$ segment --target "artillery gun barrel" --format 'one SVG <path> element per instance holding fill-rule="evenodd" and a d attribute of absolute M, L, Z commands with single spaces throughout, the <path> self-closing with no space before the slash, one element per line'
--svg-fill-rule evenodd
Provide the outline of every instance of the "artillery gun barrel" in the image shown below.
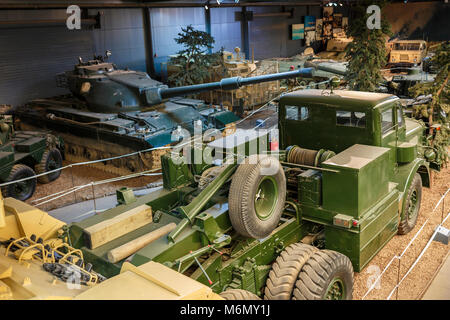
<path fill-rule="evenodd" d="M 280 73 L 263 75 L 259 76 L 245 78 L 239 77 L 224 78 L 221 81 L 180 87 L 168 88 L 159 89 L 160 98 L 164 99 L 182 95 L 198 93 L 206 91 L 210 91 L 218 89 L 227 90 L 232 90 L 237 89 L 243 86 L 266 82 L 298 77 L 311 77 L 312 73 L 312 68 L 304 68 L 298 70 Z"/>

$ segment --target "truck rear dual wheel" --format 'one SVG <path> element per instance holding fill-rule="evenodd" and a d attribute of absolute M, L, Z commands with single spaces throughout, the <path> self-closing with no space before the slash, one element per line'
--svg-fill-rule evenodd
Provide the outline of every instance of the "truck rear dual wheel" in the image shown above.
<path fill-rule="evenodd" d="M 285 249 L 277 258 L 273 265 L 266 282 L 265 294 L 264 299 L 267 300 L 290 300 L 292 297 L 292 293 L 299 274 L 302 268 L 306 262 L 314 252 L 318 250 L 318 249 L 312 246 L 300 243 L 295 243 L 285 248 Z"/>
<path fill-rule="evenodd" d="M 45 151 L 39 164 L 38 163 L 35 167 L 37 174 L 39 174 L 54 170 L 62 167 L 62 157 L 60 152 L 57 148 L 53 148 Z M 61 172 L 60 170 L 38 177 L 38 181 L 43 184 L 48 183 L 55 180 L 60 176 Z"/>
<path fill-rule="evenodd" d="M 340 253 L 329 250 L 321 250 L 306 244 L 297 243 L 287 247 L 277 259 L 273 265 L 266 283 L 265 295 L 265 299 L 270 300 L 320 300 L 324 299 L 331 300 L 343 300 L 352 299 L 353 283 L 353 268 L 349 258 Z"/>
<path fill-rule="evenodd" d="M 403 216 L 399 224 L 398 230 L 398 234 L 402 234 L 401 235 L 409 233 L 414 227 L 417 221 L 421 203 L 422 187 L 422 181 L 421 177 L 419 173 L 415 173 L 413 180 L 407 192 L 407 196 L 405 204 L 403 211 Z"/>
<path fill-rule="evenodd" d="M 220 296 L 226 300 L 262 300 L 257 295 L 249 291 L 241 289 L 228 289 L 223 292 L 219 294 Z"/>
<path fill-rule="evenodd" d="M 17 199 L 23 201 L 31 197 L 35 191 L 36 185 L 36 178 L 34 178 L 12 184 L 7 185 L 2 187 L 2 193 L 4 197 L 12 197 Z M 35 172 L 29 167 L 23 164 L 15 164 L 12 169 L 7 180 L 8 181 L 12 181 L 34 176 Z"/>
<path fill-rule="evenodd" d="M 279 222 L 284 206 L 286 195 L 286 179 L 282 166 L 276 158 L 265 155 L 251 155 L 238 167 L 233 177 L 229 194 L 229 216 L 234 229 L 241 235 L 252 238 L 259 239 L 266 237 L 275 229 Z"/>

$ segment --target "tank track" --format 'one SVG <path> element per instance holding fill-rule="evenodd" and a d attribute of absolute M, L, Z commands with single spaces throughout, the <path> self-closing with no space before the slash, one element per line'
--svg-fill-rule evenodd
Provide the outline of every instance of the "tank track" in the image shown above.
<path fill-rule="evenodd" d="M 114 157 L 138 151 L 122 145 L 102 141 L 101 143 L 94 139 L 79 138 L 73 135 L 55 132 L 54 134 L 58 135 L 63 138 L 65 146 L 65 159 L 71 162 L 84 162 Z M 132 156 L 102 162 L 87 164 L 86 166 L 92 167 L 108 173 L 121 176 L 148 170 L 157 169 L 161 167 L 161 163 L 160 156 L 168 151 L 165 149 L 161 149 L 147 152 Z M 40 128 L 21 122 L 20 127 L 24 130 L 36 130 Z"/>

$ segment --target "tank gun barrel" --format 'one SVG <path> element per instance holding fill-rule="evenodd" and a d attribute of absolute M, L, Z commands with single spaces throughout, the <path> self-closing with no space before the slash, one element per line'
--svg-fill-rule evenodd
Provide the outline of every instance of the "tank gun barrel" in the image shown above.
<path fill-rule="evenodd" d="M 273 74 L 263 75 L 245 78 L 239 77 L 224 78 L 221 81 L 180 87 L 168 88 L 158 88 L 156 92 L 152 90 L 146 91 L 147 101 L 150 104 L 160 103 L 163 99 L 189 94 L 192 94 L 219 89 L 226 90 L 232 90 L 237 89 L 243 86 L 250 85 L 258 83 L 274 81 L 284 79 L 299 77 L 311 77 L 312 73 L 312 68 L 304 68 L 298 70 Z"/>
<path fill-rule="evenodd" d="M 340 68 L 337 66 L 328 65 L 315 63 L 313 62 L 308 61 L 306 62 L 305 63 L 305 67 L 313 68 L 319 70 L 332 73 L 343 76 L 347 75 L 346 74 L 345 70 L 342 67 Z"/>

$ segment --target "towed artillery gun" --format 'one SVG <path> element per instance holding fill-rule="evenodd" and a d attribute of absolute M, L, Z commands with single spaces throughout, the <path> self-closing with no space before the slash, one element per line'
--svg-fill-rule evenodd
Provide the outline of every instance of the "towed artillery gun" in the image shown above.
<path fill-rule="evenodd" d="M 151 261 L 161 263 L 202 283 L 230 298 L 245 298 L 234 290 L 246 290 L 266 299 L 352 299 L 353 272 L 360 272 L 393 236 L 410 232 L 416 224 L 421 202 L 422 187 L 431 187 L 431 169 L 441 169 L 434 150 L 426 143 L 434 138 L 425 134 L 425 125 L 421 122 L 405 118 L 398 97 L 388 94 L 335 90 L 331 92 L 311 89 L 289 93 L 280 97 L 278 121 L 280 150 L 265 148 L 273 143 L 275 135 L 264 131 L 239 132 L 193 148 L 182 160 L 169 154 L 162 155 L 164 187 L 136 199 L 130 190 L 118 190 L 118 206 L 70 226 L 70 238 L 74 246 L 82 251 L 86 260 L 97 266 L 99 272 L 107 276 L 118 274 L 125 260 L 138 267 Z M 225 153 L 235 161 L 189 162 L 197 149 L 215 157 Z"/>
<path fill-rule="evenodd" d="M 44 183 L 48 183 L 57 179 L 60 175 L 60 171 L 54 171 L 62 166 L 62 153 L 64 149 L 64 144 L 62 140 L 50 134 L 40 131 L 14 131 L 12 120 L 9 115 L 0 117 L 0 183 L 10 182 L 30 177 L 50 171 L 53 171 L 49 174 L 11 184 L 6 185 L 1 188 L 1 192 L 7 197 L 13 197 L 20 200 L 25 200 L 31 197 L 35 190 L 37 182 Z"/>
<path fill-rule="evenodd" d="M 70 88 L 71 95 L 60 96 L 46 99 L 36 99 L 16 109 L 14 114 L 20 119 L 18 123 L 21 129 L 34 130 L 37 126 L 50 130 L 63 138 L 66 144 L 66 160 L 79 162 L 110 158 L 134 152 L 173 144 L 172 132 L 181 127 L 193 132 L 194 124 L 200 119 L 203 124 L 203 131 L 212 128 L 222 129 L 233 124 L 239 118 L 230 111 L 217 107 L 213 107 L 201 100 L 183 98 L 182 96 L 216 89 L 231 90 L 247 85 L 287 78 L 301 76 L 300 72 L 273 74 L 243 79 L 239 77 L 227 78 L 217 82 L 181 87 L 170 88 L 151 78 L 144 72 L 118 69 L 115 64 L 106 61 L 106 58 L 100 56 L 86 62 L 80 58 L 73 71 L 69 71 L 57 78 L 59 86 Z M 91 164 L 102 170 L 118 174 L 124 174 L 160 167 L 160 156 L 166 149 L 140 153 L 138 155 Z"/>

